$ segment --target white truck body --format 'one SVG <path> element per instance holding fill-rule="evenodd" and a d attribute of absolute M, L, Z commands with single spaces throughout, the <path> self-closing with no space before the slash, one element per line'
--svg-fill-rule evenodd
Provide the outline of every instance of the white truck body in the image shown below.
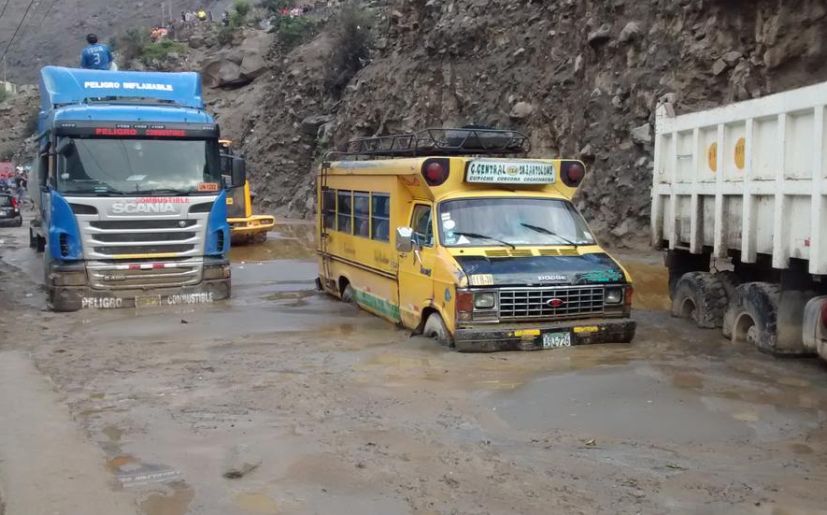
<path fill-rule="evenodd" d="M 653 245 L 659 247 L 666 243 L 670 249 L 686 248 L 692 253 L 701 253 L 704 246 L 711 248 L 713 257 L 725 258 L 731 250 L 740 251 L 743 263 L 755 263 L 758 254 L 771 255 L 773 269 L 788 268 L 790 257 L 808 260 L 810 274 L 827 275 L 827 159 L 824 124 L 827 101 L 827 82 L 710 110 L 673 117 L 661 105 L 657 116 L 652 212 Z"/>
<path fill-rule="evenodd" d="M 827 107 L 827 82 L 701 112 L 675 116 L 670 105 L 660 105 L 657 112 L 651 219 L 653 246 L 666 249 L 674 315 L 694 318 L 701 327 L 722 326 L 724 335 L 753 342 L 764 351 L 789 354 L 817 352 L 827 359 L 827 174 L 825 111 Z M 720 273 L 709 261 L 729 259 L 735 271 Z"/>

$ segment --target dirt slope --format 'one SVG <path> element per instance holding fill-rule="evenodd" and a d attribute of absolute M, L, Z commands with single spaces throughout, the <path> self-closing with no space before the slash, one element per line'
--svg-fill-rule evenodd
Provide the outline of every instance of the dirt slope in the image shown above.
<path fill-rule="evenodd" d="M 218 17 L 229 0 L 147 0 L 136 2 L 121 0 L 32 0 L 31 8 L 7 55 L 8 80 L 17 83 L 33 83 L 37 80 L 39 68 L 46 65 L 77 66 L 80 52 L 85 44 L 85 34 L 95 32 L 104 41 L 133 27 L 150 26 L 161 22 L 162 4 L 171 6 L 173 15 L 178 17 L 181 10 L 190 9 L 203 5 L 212 10 Z M 9 40 L 23 17 L 30 0 L 9 0 L 8 8 L 0 19 L 0 56 L 4 51 Z M 1 0 L 0 5 L 1 10 L 5 0 Z"/>
<path fill-rule="evenodd" d="M 827 4 L 822 0 L 803 0 L 794 4 L 770 0 L 654 0 L 646 3 L 623 0 L 548 1 L 472 0 L 377 0 L 357 2 L 374 40 L 361 70 L 334 95 L 326 86 L 336 49 L 343 45 L 335 20 L 310 42 L 286 52 L 272 35 L 248 28 L 233 47 L 198 48 L 183 58 L 179 67 L 194 69 L 217 56 L 231 56 L 253 40 L 266 59 L 266 70 L 245 88 L 208 90 L 206 97 L 227 135 L 241 143 L 250 163 L 252 181 L 264 209 L 291 216 L 308 217 L 314 210 L 313 177 L 316 166 L 326 151 L 354 137 L 440 126 L 478 123 L 521 130 L 531 136 L 532 156 L 581 157 L 590 168 L 576 202 L 605 242 L 623 245 L 645 245 L 648 224 L 655 107 L 660 102 L 670 103 L 679 114 L 827 80 Z M 26 51 L 9 62 L 12 69 L 29 70 L 20 63 L 46 55 L 49 61 L 72 63 L 80 45 L 48 35 L 85 33 L 89 27 L 104 33 L 116 31 L 127 14 L 137 21 L 161 11 L 147 4 L 137 10 L 123 3 L 69 0 L 53 7 L 61 20 L 25 36 L 19 43 Z M 0 20 L 0 41 L 7 35 L 8 16 Z M 88 13 L 95 9 L 105 9 L 97 18 Z M 40 38 L 52 45 L 41 47 L 34 42 Z M 175 1 L 175 13 L 185 4 Z"/>
<path fill-rule="evenodd" d="M 347 86 L 342 100 L 329 97 L 323 87 L 328 56 L 337 43 L 327 33 L 306 46 L 272 60 L 274 80 L 245 147 L 255 168 L 271 175 L 262 187 L 264 200 L 294 215 L 306 216 L 313 210 L 311 162 L 333 138 L 337 144 L 356 136 L 473 122 L 518 129 L 530 134 L 535 156 L 582 157 L 591 167 L 578 201 L 597 231 L 616 243 L 646 239 L 652 166 L 654 111 L 659 100 L 672 103 L 679 114 L 826 80 L 827 21 L 824 1 L 804 0 L 793 5 L 772 0 L 745 1 L 663 0 L 636 3 L 626 0 L 555 1 L 465 0 L 444 1 L 401 0 L 375 8 L 376 45 L 370 62 Z"/>

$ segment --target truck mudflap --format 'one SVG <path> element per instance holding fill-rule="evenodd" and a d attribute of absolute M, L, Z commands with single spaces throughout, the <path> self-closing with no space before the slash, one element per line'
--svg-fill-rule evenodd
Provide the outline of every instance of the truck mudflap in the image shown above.
<path fill-rule="evenodd" d="M 479 326 L 458 329 L 454 336 L 454 344 L 457 351 L 462 352 L 532 351 L 580 345 L 603 343 L 630 343 L 634 337 L 637 322 L 629 319 L 608 320 L 604 319 L 588 319 L 584 320 L 572 320 L 551 323 Z"/>
<path fill-rule="evenodd" d="M 90 309 L 146 308 L 150 307 L 207 304 L 230 298 L 231 286 L 229 275 L 229 264 L 225 262 L 224 266 L 227 270 L 226 277 L 211 279 L 202 279 L 200 283 L 186 286 L 142 289 L 105 290 L 92 288 L 85 284 L 65 285 L 51 284 L 48 288 L 48 303 L 51 310 L 63 312 Z M 84 265 L 78 264 L 73 266 L 64 266 L 51 270 L 50 275 L 55 276 L 83 273 Z"/>

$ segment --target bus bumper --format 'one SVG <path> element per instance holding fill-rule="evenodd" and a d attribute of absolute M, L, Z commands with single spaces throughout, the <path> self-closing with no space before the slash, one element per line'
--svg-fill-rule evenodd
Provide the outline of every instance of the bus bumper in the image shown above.
<path fill-rule="evenodd" d="M 50 309 L 61 312 L 85 309 L 107 309 L 204 304 L 229 298 L 231 293 L 230 266 L 228 260 L 215 260 L 205 266 L 200 283 L 192 285 L 146 289 L 115 289 L 111 290 L 92 288 L 85 282 L 86 268 L 83 262 L 52 265 L 49 270 L 48 301 Z"/>
<path fill-rule="evenodd" d="M 568 334 L 570 345 L 580 345 L 602 343 L 629 343 L 634 337 L 637 322 L 629 319 L 586 319 L 537 324 L 499 324 L 487 326 L 472 326 L 458 329 L 454 336 L 454 344 L 457 351 L 464 352 L 486 352 L 528 350 L 540 350 L 556 348 L 555 340 L 559 341 L 560 336 Z"/>

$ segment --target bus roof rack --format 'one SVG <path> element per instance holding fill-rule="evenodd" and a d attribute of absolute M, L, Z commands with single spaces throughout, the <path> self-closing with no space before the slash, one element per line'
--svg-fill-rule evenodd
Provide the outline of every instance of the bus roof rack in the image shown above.
<path fill-rule="evenodd" d="M 384 136 L 356 139 L 347 143 L 344 150 L 330 152 L 327 157 L 331 159 L 345 157 L 357 158 L 364 157 L 404 157 L 427 156 L 482 155 L 527 154 L 530 150 L 530 143 L 527 136 L 516 131 L 485 128 L 465 127 L 461 128 L 430 128 L 415 132 Z"/>

